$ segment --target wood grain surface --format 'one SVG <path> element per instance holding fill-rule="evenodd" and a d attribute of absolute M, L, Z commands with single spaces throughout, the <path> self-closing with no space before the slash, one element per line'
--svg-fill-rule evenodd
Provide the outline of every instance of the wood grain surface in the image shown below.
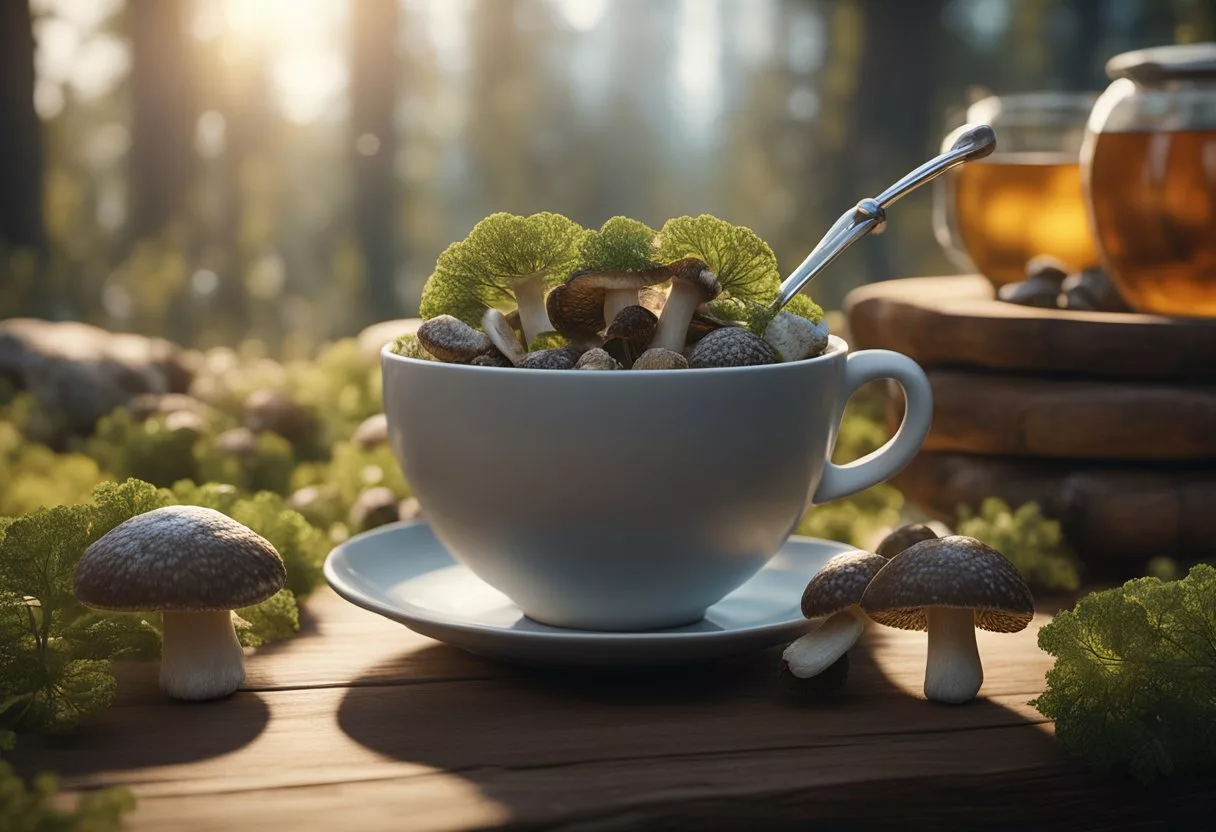
<path fill-rule="evenodd" d="M 867 285 L 852 291 L 845 300 L 853 349 L 884 348 L 902 352 L 927 367 L 960 366 L 1079 377 L 1184 381 L 1216 381 L 1216 321 L 1133 314 L 1097 313 L 1031 308 L 996 301 L 990 283 L 975 275 L 900 279 Z"/>
<path fill-rule="evenodd" d="M 976 507 L 987 497 L 995 496 L 1014 506 L 1031 501 L 1038 502 L 1046 514 L 1059 520 L 1067 540 L 1087 562 L 1095 565 L 1114 560 L 1139 568 L 1153 555 L 1168 555 L 1187 561 L 1216 558 L 1216 472 L 1211 466 L 1157 465 L 1114 465 L 975 456 L 966 454 L 922 452 L 893 482 L 916 507 L 948 523 L 952 521 L 960 504 Z"/>
<path fill-rule="evenodd" d="M 831 702 L 809 705 L 789 700 L 777 679 L 778 649 L 708 665 L 645 673 L 573 674 L 525 672 L 455 651 L 347 604 L 326 590 L 308 601 L 303 635 L 251 656 L 246 687 L 227 700 L 204 704 L 172 703 L 156 690 L 154 665 L 121 666 L 119 702 L 70 735 L 23 739 L 15 761 L 21 770 L 57 769 L 71 791 L 124 783 L 140 798 L 131 830 L 413 829 L 799 829 L 848 823 L 864 829 L 997 828 L 1063 829 L 1178 828 L 1214 809 L 1212 791 L 1202 783 L 1148 788 L 1097 778 L 1062 756 L 1048 725 L 1027 702 L 1039 691 L 1050 660 L 1034 643 L 1043 615 L 1023 634 L 978 634 L 987 674 L 980 700 L 962 707 L 935 706 L 921 699 L 925 636 L 873 626 L 855 651 L 847 691 Z"/>
<path fill-rule="evenodd" d="M 927 451 L 946 451 L 989 455 L 1101 461 L 1176 461 L 1194 463 L 1216 460 L 1216 386 L 1185 386 L 1167 383 L 1121 382 L 1043 378 L 971 371 L 929 370 L 934 399 L 934 415 L 931 431 L 922 448 Z M 893 430 L 902 416 L 902 396 L 888 395 L 888 421 Z"/>

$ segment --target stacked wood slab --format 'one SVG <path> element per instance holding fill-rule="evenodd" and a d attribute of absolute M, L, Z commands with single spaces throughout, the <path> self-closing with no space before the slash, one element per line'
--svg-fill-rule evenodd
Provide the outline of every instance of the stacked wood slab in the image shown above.
<path fill-rule="evenodd" d="M 872 284 L 852 292 L 846 302 L 853 349 L 886 348 L 907 354 L 927 369 L 935 394 L 933 430 L 916 460 L 895 480 L 912 504 L 949 523 L 960 504 L 976 506 L 987 496 L 997 496 L 1014 505 L 1033 500 L 1061 523 L 1069 543 L 1090 563 L 1139 567 L 1151 556 L 1168 555 L 1187 561 L 1216 557 L 1216 322 L 1134 314 L 1085 313 L 1021 307 L 996 301 L 989 282 L 976 275 L 909 279 Z M 890 421 L 898 421 L 903 403 L 896 388 L 888 395 Z"/>

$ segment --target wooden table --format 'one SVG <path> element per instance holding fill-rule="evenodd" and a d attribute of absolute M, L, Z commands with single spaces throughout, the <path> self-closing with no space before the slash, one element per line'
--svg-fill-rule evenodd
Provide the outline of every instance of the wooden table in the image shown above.
<path fill-rule="evenodd" d="M 848 822 L 858 829 L 1067 829 L 1186 828 L 1188 818 L 1210 819 L 1216 796 L 1205 784 L 1142 787 L 1094 777 L 1062 755 L 1046 722 L 1026 702 L 1038 693 L 1051 659 L 1036 648 L 1035 632 L 1047 616 L 1019 635 L 979 634 L 987 674 L 981 700 L 960 708 L 929 704 L 921 698 L 925 635 L 872 627 L 855 652 L 847 693 L 829 704 L 807 706 L 784 699 L 776 676 L 779 648 L 699 668 L 640 674 L 574 676 L 522 671 L 459 652 L 354 607 L 324 589 L 309 600 L 303 634 L 251 656 L 246 687 L 228 700 L 202 704 L 173 703 L 157 692 L 152 664 L 120 667 L 121 693 L 115 706 L 67 736 L 22 739 L 16 763 L 22 771 L 57 770 L 70 790 L 127 784 L 140 800 L 129 827 L 136 830 L 415 829 L 803 829 Z"/>

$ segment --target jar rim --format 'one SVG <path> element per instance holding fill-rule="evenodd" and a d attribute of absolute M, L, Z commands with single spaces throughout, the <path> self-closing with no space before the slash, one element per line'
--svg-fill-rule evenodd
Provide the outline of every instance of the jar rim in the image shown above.
<path fill-rule="evenodd" d="M 1106 64 L 1106 74 L 1112 79 L 1127 78 L 1138 84 L 1152 85 L 1173 80 L 1201 78 L 1216 78 L 1216 42 L 1193 43 L 1153 47 L 1122 53 L 1111 58 Z"/>

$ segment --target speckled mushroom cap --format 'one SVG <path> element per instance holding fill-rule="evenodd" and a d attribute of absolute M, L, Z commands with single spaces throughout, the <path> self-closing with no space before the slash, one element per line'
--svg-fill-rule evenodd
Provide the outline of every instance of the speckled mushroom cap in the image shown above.
<path fill-rule="evenodd" d="M 939 536 L 930 528 L 923 524 L 909 524 L 898 527 L 882 539 L 875 551 L 887 558 L 891 558 L 915 544 L 927 540 L 935 539 Z"/>
<path fill-rule="evenodd" d="M 76 598 L 88 607 L 117 611 L 198 611 L 238 609 L 264 600 L 279 591 L 285 584 L 286 570 L 280 555 L 269 542 L 243 525 L 214 510 L 195 506 L 168 506 L 126 520 L 89 546 L 78 562 L 75 577 Z"/>
<path fill-rule="evenodd" d="M 803 594 L 801 604 L 803 615 L 808 618 L 814 618 L 832 615 L 858 603 L 871 580 L 888 561 L 880 555 L 860 550 L 836 555 L 824 565 L 808 584 Z"/>
<path fill-rule="evenodd" d="M 974 610 L 975 625 L 981 629 L 998 632 L 1016 632 L 1025 628 L 1034 616 L 1034 601 L 1029 589 L 1013 564 L 997 551 L 973 538 L 962 536 L 951 536 L 919 542 L 892 558 L 870 582 L 861 599 L 861 607 L 875 622 L 900 629 L 927 630 L 926 607 L 942 607 Z"/>

